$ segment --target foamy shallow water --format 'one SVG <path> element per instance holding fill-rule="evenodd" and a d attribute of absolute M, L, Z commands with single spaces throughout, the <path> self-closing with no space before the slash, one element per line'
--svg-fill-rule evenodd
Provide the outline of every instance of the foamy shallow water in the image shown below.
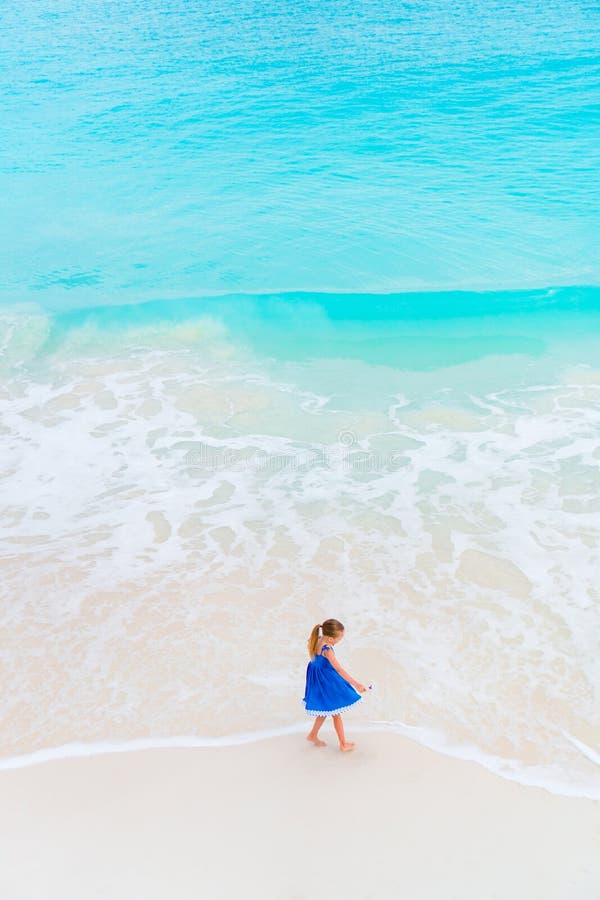
<path fill-rule="evenodd" d="M 2 652 L 3 682 L 12 686 L 2 699 L 3 755 L 12 757 L 72 744 L 160 739 L 233 740 L 238 733 L 279 733 L 301 720 L 306 638 L 314 622 L 334 614 L 348 624 L 340 654 L 353 672 L 376 686 L 354 718 L 358 728 L 378 721 L 460 754 L 475 756 L 502 773 L 565 792 L 597 795 L 597 588 L 599 520 L 600 336 L 592 302 L 586 310 L 518 315 L 425 321 L 392 315 L 394 302 L 380 297 L 389 319 L 360 322 L 361 344 L 354 342 L 357 320 L 335 321 L 323 300 L 320 315 L 339 339 L 320 344 L 321 357 L 287 352 L 286 330 L 308 307 L 281 297 L 282 325 L 265 348 L 259 303 L 250 316 L 247 299 L 238 309 L 244 328 L 235 328 L 235 300 L 226 315 L 199 302 L 197 316 L 170 321 L 155 309 L 112 329 L 95 312 L 72 319 L 36 311 L 6 315 L 4 332 L 2 520 L 3 628 L 9 639 Z M 450 361 L 406 354 L 413 341 L 432 348 L 442 332 Z M 386 365 L 370 359 L 370 341 L 382 341 L 382 327 L 388 337 Z"/>

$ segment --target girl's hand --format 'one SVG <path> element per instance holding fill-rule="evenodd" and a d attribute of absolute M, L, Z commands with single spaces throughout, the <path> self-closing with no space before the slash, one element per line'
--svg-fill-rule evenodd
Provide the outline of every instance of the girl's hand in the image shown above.
<path fill-rule="evenodd" d="M 359 683 L 355 683 L 355 688 L 359 693 L 363 693 L 367 691 L 367 687 Z"/>

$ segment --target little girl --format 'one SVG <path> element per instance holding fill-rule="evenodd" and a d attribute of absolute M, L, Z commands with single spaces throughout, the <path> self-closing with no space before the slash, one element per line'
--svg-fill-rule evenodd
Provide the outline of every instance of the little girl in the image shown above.
<path fill-rule="evenodd" d="M 360 700 L 360 694 L 365 692 L 367 688 L 353 679 L 340 665 L 332 647 L 341 640 L 344 634 L 344 626 L 336 619 L 329 619 L 313 628 L 308 643 L 309 654 L 311 659 L 307 667 L 305 696 L 303 701 L 308 715 L 315 717 L 315 724 L 306 738 L 317 746 L 324 746 L 325 742 L 318 738 L 318 733 L 328 715 L 333 716 L 334 727 L 339 741 L 340 749 L 344 752 L 354 749 L 354 743 L 346 741 L 340 713 Z"/>

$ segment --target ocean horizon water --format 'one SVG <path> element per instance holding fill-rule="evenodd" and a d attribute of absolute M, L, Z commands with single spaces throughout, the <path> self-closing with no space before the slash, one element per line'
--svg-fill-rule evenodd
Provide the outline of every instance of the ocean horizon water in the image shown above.
<path fill-rule="evenodd" d="M 598 697 L 598 589 L 600 518 L 599 12 L 591 2 L 424 2 L 253 3 L 140 0 L 48 4 L 8 0 L 1 13 L 3 109 L 0 326 L 2 632 L 1 767 L 104 748 L 217 744 L 294 731 L 301 717 L 306 638 L 315 622 L 333 614 L 348 626 L 341 652 L 350 669 L 377 686 L 356 717 L 356 728 L 396 730 L 442 750 L 477 760 L 503 775 L 565 794 L 600 797 Z"/>

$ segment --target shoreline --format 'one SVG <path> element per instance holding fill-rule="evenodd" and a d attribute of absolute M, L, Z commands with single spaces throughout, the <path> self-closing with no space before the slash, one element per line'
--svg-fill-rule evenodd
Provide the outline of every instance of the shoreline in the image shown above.
<path fill-rule="evenodd" d="M 127 754 L 158 750 L 200 750 L 233 748 L 261 743 L 295 735 L 301 735 L 311 728 L 308 717 L 306 722 L 260 731 L 235 733 L 216 737 L 205 737 L 194 735 L 178 735 L 166 737 L 151 737 L 117 741 L 74 742 L 7 757 L 0 757 L 0 773 L 23 769 L 63 760 L 89 758 L 117 754 Z M 350 732 L 357 735 L 392 735 L 409 741 L 424 749 L 448 759 L 463 761 L 480 767 L 491 775 L 522 787 L 544 790 L 554 797 L 600 802 L 600 787 L 586 791 L 575 784 L 545 781 L 541 774 L 537 779 L 530 774 L 525 763 L 515 760 L 497 758 L 473 747 L 445 745 L 443 737 L 428 729 L 396 723 L 377 722 L 368 724 L 350 724 Z M 571 741 L 583 755 L 596 765 L 595 752 L 581 741 L 565 733 L 565 738 Z M 532 767 L 532 771 L 541 771 L 543 766 Z"/>
<path fill-rule="evenodd" d="M 127 900 L 131 897 L 226 900 L 242 897 L 252 900 L 307 900 L 315 894 L 317 882 L 333 896 L 361 900 L 374 894 L 387 900 L 403 895 L 415 900 L 456 897 L 462 900 L 589 900 L 600 891 L 600 804 L 590 800 L 560 797 L 502 779 L 467 761 L 442 756 L 396 734 L 357 733 L 357 748 L 351 753 L 339 754 L 330 727 L 326 725 L 327 748 L 316 748 L 295 734 L 246 746 L 194 749 L 159 749 L 56 760 L 35 766 L 0 773 L 4 801 L 0 810 L 0 889 L 13 900 L 44 896 L 44 900 L 74 900 L 95 895 Z"/>

